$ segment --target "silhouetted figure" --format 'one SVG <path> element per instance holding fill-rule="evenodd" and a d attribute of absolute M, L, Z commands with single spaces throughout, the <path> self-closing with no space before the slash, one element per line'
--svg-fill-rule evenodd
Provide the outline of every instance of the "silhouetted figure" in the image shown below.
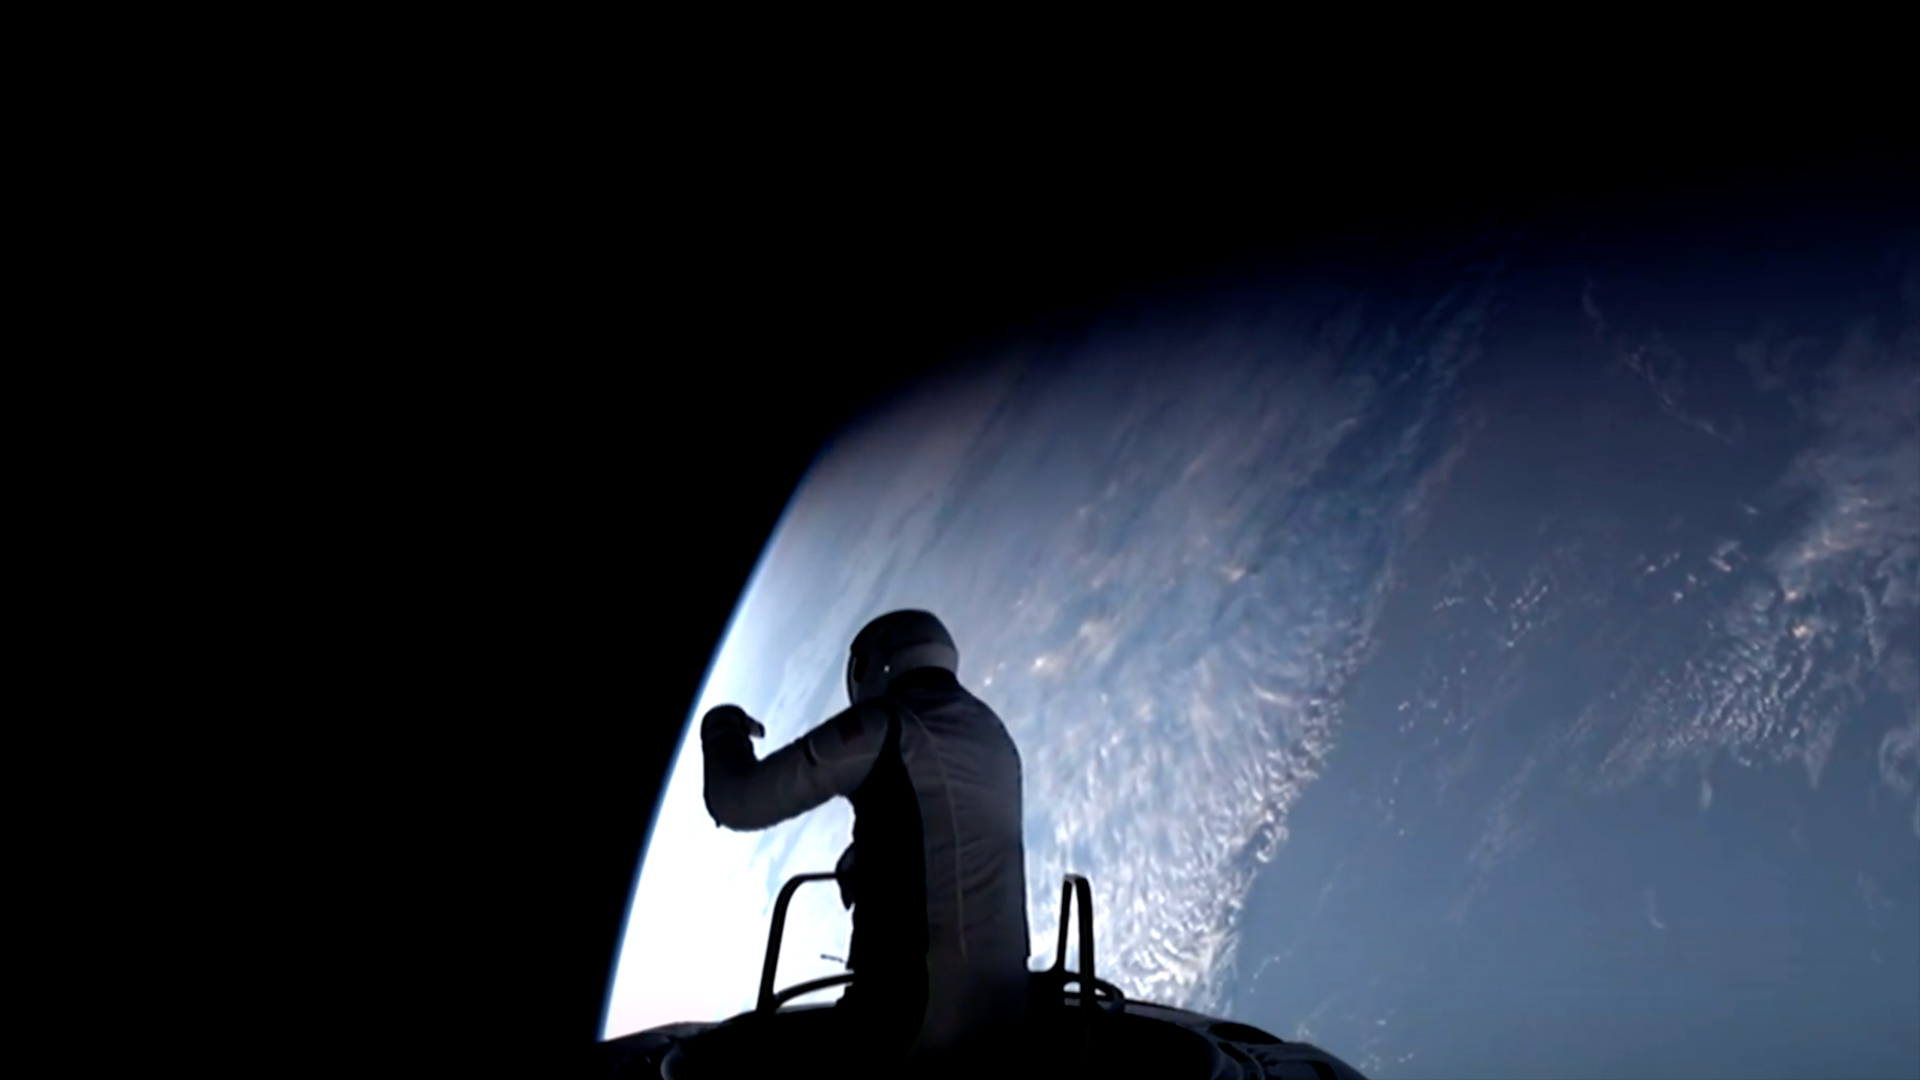
<path fill-rule="evenodd" d="M 839 1005 L 848 1041 L 880 1062 L 918 1061 L 993 1044 L 1022 1019 L 1026 1005 L 1029 945 L 1022 835 L 1022 774 L 1019 753 L 997 715 L 956 681 L 958 653 L 944 625 L 925 611 L 897 611 L 873 620 L 854 639 L 845 677 L 850 707 L 760 761 L 748 740 L 765 729 L 736 706 L 717 706 L 702 719 L 706 805 L 718 825 L 737 830 L 763 829 L 844 795 L 855 807 L 854 841 L 838 866 L 843 900 L 854 912 L 849 964 L 855 979 Z"/>

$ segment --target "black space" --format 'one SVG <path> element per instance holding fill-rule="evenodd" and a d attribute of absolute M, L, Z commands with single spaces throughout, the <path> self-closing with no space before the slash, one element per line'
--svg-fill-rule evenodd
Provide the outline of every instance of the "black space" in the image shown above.
<path fill-rule="evenodd" d="M 369 372 L 379 437 L 340 433 L 344 470 L 318 461 L 331 548 L 351 555 L 318 591 L 355 628 L 339 715 L 360 740 L 338 754 L 397 811 L 356 811 L 357 788 L 329 799 L 362 840 L 336 840 L 334 921 L 364 922 L 375 939 L 359 982 L 393 1001 L 395 1023 L 426 1046 L 527 1048 L 560 1066 L 595 1040 L 617 934 L 658 783 L 732 606 L 783 505 L 822 440 L 861 408 L 958 352 L 1258 259 L 1298 262 L 1395 237 L 1444 237 L 1492 224 L 1604 209 L 1687 216 L 1741 201 L 1887 199 L 1904 159 L 1870 140 L 1827 134 L 1815 122 L 1762 141 L 1753 130 L 1638 138 L 1627 125 L 1547 137 L 1518 121 L 1470 132 L 1424 128 L 1418 117 L 1364 139 L 1274 129 L 1244 133 L 1233 155 L 1090 139 L 1009 147 L 934 140 L 906 157 L 750 137 L 597 139 L 542 129 L 473 192 L 463 172 L 423 186 L 376 249 L 382 269 L 366 300 L 396 318 L 379 343 L 406 362 Z"/>

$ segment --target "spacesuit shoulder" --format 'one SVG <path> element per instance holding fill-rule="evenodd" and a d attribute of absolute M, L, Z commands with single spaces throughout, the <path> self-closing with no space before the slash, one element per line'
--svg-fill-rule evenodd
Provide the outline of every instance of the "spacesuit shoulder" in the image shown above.
<path fill-rule="evenodd" d="M 821 765 L 856 764 L 870 765 L 878 756 L 885 742 L 891 713 L 877 699 L 854 704 L 823 722 L 804 736 L 809 756 Z"/>

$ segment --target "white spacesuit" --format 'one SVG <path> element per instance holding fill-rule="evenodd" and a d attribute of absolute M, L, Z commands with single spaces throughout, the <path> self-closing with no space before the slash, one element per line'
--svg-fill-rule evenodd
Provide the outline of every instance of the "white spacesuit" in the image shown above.
<path fill-rule="evenodd" d="M 898 611 L 873 620 L 853 641 L 846 678 L 850 707 L 759 761 L 748 741 L 765 730 L 736 706 L 718 706 L 702 719 L 706 805 L 717 824 L 740 831 L 765 828 L 844 795 L 855 808 L 854 843 L 840 865 L 842 896 L 853 908 L 854 929 L 848 962 L 855 980 L 840 1006 L 870 1045 L 910 1061 L 1006 1034 L 1025 1014 L 1029 941 L 1022 836 L 1022 779 L 1019 753 L 997 715 L 956 681 L 957 650 L 940 620 L 923 611 Z"/>

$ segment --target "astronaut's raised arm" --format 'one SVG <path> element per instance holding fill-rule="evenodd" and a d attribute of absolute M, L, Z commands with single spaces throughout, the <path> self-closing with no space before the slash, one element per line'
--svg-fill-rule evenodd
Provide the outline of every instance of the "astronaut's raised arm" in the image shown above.
<path fill-rule="evenodd" d="M 866 779 L 885 742 L 888 717 L 883 707 L 868 701 L 850 707 L 764 759 L 756 759 L 746 731 L 733 724 L 703 725 L 705 801 L 711 817 L 722 827 L 742 831 L 763 829 L 812 809 L 834 797 L 850 795 Z"/>

